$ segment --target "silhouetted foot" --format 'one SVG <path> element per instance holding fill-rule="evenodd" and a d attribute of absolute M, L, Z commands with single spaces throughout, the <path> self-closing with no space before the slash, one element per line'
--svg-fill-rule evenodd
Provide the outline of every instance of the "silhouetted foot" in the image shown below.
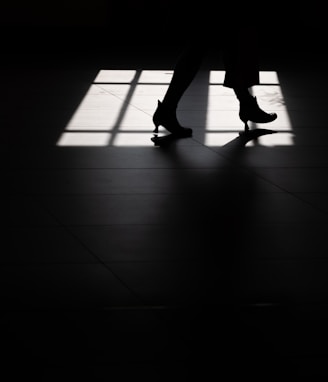
<path fill-rule="evenodd" d="M 153 116 L 153 122 L 155 126 L 154 132 L 158 134 L 158 127 L 161 125 L 170 132 L 175 135 L 181 137 L 188 137 L 192 136 L 192 129 L 181 126 L 177 119 L 176 115 L 176 111 L 167 108 L 158 100 L 158 105 L 156 110 Z"/>
<path fill-rule="evenodd" d="M 155 136 L 151 138 L 151 141 L 155 144 L 153 145 L 163 147 L 169 145 L 178 139 L 182 138 L 184 138 L 177 135 L 171 133 L 171 134 L 166 135 L 162 136 L 157 136 L 157 134 L 153 135 Z"/>
<path fill-rule="evenodd" d="M 240 102 L 240 107 L 239 116 L 241 120 L 245 123 L 245 131 L 249 130 L 247 122 L 250 121 L 256 123 L 268 123 L 274 121 L 277 117 L 277 113 L 267 113 L 262 110 L 258 105 L 256 97 L 250 96 L 246 101 L 246 99 Z"/>

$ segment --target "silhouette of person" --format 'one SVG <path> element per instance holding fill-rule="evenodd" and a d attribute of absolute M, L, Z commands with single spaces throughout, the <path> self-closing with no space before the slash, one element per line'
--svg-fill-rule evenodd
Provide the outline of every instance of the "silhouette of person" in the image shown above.
<path fill-rule="evenodd" d="M 194 10 L 186 6 L 181 8 L 179 15 L 175 18 L 176 24 L 172 23 L 174 28 L 185 33 L 186 43 L 175 65 L 171 81 L 162 100 L 158 100 L 157 107 L 153 115 L 154 130 L 156 134 L 160 125 L 173 134 L 182 137 L 192 136 L 192 128 L 181 126 L 177 117 L 177 109 L 180 100 L 199 70 L 205 54 L 209 48 L 221 48 L 225 74 L 223 86 L 233 89 L 236 96 L 239 101 L 239 117 L 245 125 L 245 130 L 248 131 L 248 121 L 256 123 L 268 123 L 274 121 L 277 117 L 277 113 L 267 113 L 259 107 L 256 97 L 253 97 L 250 91 L 251 87 L 259 84 L 259 77 L 258 42 L 256 26 L 250 23 L 259 12 L 256 3 L 249 3 L 242 5 L 238 3 L 238 8 L 231 1 L 219 7 L 220 19 L 213 10 L 210 2 L 202 0 Z M 260 23 L 257 16 L 254 23 Z M 237 13 L 234 8 L 238 9 Z"/>

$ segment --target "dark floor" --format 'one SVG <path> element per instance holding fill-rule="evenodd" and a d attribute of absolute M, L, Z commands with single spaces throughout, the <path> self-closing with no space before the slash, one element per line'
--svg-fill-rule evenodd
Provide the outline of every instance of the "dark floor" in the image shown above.
<path fill-rule="evenodd" d="M 151 117 L 158 99 L 162 98 L 172 72 L 176 50 L 168 48 L 152 52 L 144 48 L 128 47 L 99 55 L 95 52 L 55 54 L 9 52 L 2 62 L 1 109 L 0 114 L 2 138 L 0 145 L 4 177 L 3 188 L 2 247 L 0 261 L 1 373 L 6 373 L 5 381 L 29 377 L 45 381 L 71 380 L 148 381 L 210 381 L 246 378 L 265 381 L 289 378 L 327 376 L 328 260 L 328 167 L 327 84 L 326 58 L 313 51 L 309 56 L 299 51 L 280 50 L 263 52 L 261 72 L 262 82 L 254 91 L 264 109 L 278 113 L 278 119 L 268 126 L 259 126 L 277 131 L 249 141 L 238 135 L 243 127 L 238 118 L 238 106 L 234 97 L 222 84 L 222 65 L 209 57 L 181 104 L 179 118 L 194 129 L 193 137 L 176 141 L 164 147 L 155 147 L 151 140 L 153 127 Z"/>

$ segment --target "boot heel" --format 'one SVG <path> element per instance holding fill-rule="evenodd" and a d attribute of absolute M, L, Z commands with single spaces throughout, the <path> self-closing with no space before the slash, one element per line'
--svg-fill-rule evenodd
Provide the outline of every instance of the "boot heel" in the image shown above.
<path fill-rule="evenodd" d="M 153 133 L 158 134 L 159 128 L 159 124 L 155 124 L 155 130 L 154 128 Z"/>
<path fill-rule="evenodd" d="M 158 128 L 161 124 L 164 128 L 176 136 L 183 137 L 188 137 L 192 136 L 192 129 L 184 127 L 180 125 L 177 119 L 175 110 L 168 109 L 164 107 L 162 103 L 158 100 L 158 105 L 156 110 L 153 116 L 153 122 L 155 126 L 154 133 L 158 133 Z"/>

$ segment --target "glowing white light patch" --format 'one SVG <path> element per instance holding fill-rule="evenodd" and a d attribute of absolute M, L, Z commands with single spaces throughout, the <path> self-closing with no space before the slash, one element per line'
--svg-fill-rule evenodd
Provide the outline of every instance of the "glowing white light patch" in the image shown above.
<path fill-rule="evenodd" d="M 289 146 L 294 144 L 294 135 L 291 133 L 287 133 L 279 134 L 276 133 L 272 134 L 265 135 L 258 137 L 255 141 L 251 140 L 245 144 L 247 146 L 265 146 L 269 147 L 280 146 Z M 219 134 L 210 132 L 206 134 L 204 144 L 207 146 L 217 147 L 226 145 L 239 137 L 236 133 L 221 133 Z"/>
<path fill-rule="evenodd" d="M 100 83 L 131 83 L 135 77 L 136 73 L 136 70 L 100 70 L 98 74 L 94 81 L 95 84 Z"/>
<path fill-rule="evenodd" d="M 259 75 L 260 79 L 260 84 L 264 84 L 279 85 L 279 79 L 276 71 L 260 71 Z"/>
<path fill-rule="evenodd" d="M 154 144 L 150 140 L 154 128 L 152 116 L 157 106 L 157 100 L 162 99 L 173 75 L 173 70 L 100 70 L 79 106 L 73 114 L 57 144 L 61 146 L 103 146 L 107 145 L 120 146 L 149 146 Z M 203 130 L 203 143 L 208 146 L 223 146 L 237 137 L 244 127 L 239 118 L 239 104 L 232 89 L 223 86 L 225 71 L 216 70 L 208 73 L 200 73 L 200 78 L 194 82 L 179 104 L 179 117 L 182 124 Z M 250 125 L 251 128 L 267 128 L 277 131 L 277 134 L 272 134 L 259 137 L 256 141 L 247 143 L 247 145 L 280 146 L 293 145 L 294 141 L 291 124 L 288 111 L 286 107 L 277 72 L 273 71 L 260 71 L 260 85 L 252 86 L 252 94 L 257 97 L 260 107 L 264 110 L 270 112 L 277 112 L 278 119 L 267 125 Z"/>
<path fill-rule="evenodd" d="M 169 84 L 173 75 L 173 71 L 171 70 L 143 70 L 140 76 L 139 82 L 142 83 L 156 84 L 160 83 Z"/>
<path fill-rule="evenodd" d="M 205 140 L 204 144 L 207 146 L 223 146 L 227 144 L 239 136 L 235 132 L 227 133 L 213 133 L 210 132 L 205 135 Z"/>
<path fill-rule="evenodd" d="M 95 130 L 99 131 L 100 130 L 107 131 L 112 129 L 118 119 L 119 111 L 115 108 L 107 110 L 87 109 L 83 109 L 79 108 L 75 113 L 65 129 L 68 130 Z"/>
<path fill-rule="evenodd" d="M 113 140 L 112 145 L 117 146 L 145 146 L 149 146 L 151 135 L 152 134 L 146 133 L 118 133 Z"/>
<path fill-rule="evenodd" d="M 225 72 L 223 71 L 210 71 L 209 76 L 209 82 L 211 85 L 214 84 L 220 84 L 222 85 L 224 80 Z"/>
<path fill-rule="evenodd" d="M 107 146 L 110 140 L 111 134 L 109 133 L 80 133 L 75 132 L 75 133 L 64 132 L 61 136 L 57 144 L 59 146 Z"/>
<path fill-rule="evenodd" d="M 260 137 L 255 141 L 251 141 L 247 143 L 247 146 L 265 146 L 269 147 L 280 146 L 290 146 L 294 144 L 294 134 L 292 133 L 278 133 L 274 134 L 264 135 Z"/>

